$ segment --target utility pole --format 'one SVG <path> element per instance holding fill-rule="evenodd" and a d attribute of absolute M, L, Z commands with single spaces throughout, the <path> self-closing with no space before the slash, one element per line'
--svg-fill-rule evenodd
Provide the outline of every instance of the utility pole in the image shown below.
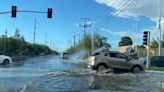
<path fill-rule="evenodd" d="M 35 43 L 36 37 L 36 20 L 35 18 L 34 27 L 34 32 L 33 45 L 33 55 L 35 55 L 35 45 L 36 41 Z"/>
<path fill-rule="evenodd" d="M 47 33 L 45 33 L 45 46 L 47 46 Z"/>
<path fill-rule="evenodd" d="M 80 44 L 80 34 L 77 33 L 72 31 L 72 34 L 73 32 L 76 37 L 76 34 L 79 38 L 78 44 L 79 42 Z"/>
<path fill-rule="evenodd" d="M 33 41 L 33 45 L 35 45 L 36 35 L 36 20 L 35 18 L 34 27 L 34 36 Z"/>
<path fill-rule="evenodd" d="M 5 30 L 4 41 L 4 56 L 6 53 L 6 44 L 7 34 L 7 30 Z"/>
<path fill-rule="evenodd" d="M 50 39 L 50 48 L 52 48 L 52 39 Z"/>
<path fill-rule="evenodd" d="M 76 42 L 76 37 L 77 36 L 73 35 L 74 46 L 75 48 Z"/>
<path fill-rule="evenodd" d="M 85 18 L 80 18 L 85 22 L 79 26 L 82 27 L 83 27 L 84 36 L 83 43 L 83 48 L 85 51 L 85 41 L 86 35 L 86 31 L 88 27 L 91 27 L 91 25 L 87 24 L 88 20 L 90 20 L 90 18 L 89 18 L 83 17 Z"/>
<path fill-rule="evenodd" d="M 94 31 L 92 27 L 91 33 L 92 31 L 91 35 L 92 34 L 91 38 L 92 42 L 92 54 L 94 51 Z"/>
<path fill-rule="evenodd" d="M 157 28 L 158 26 L 159 36 L 159 56 L 161 56 L 161 13 L 160 0 L 158 0 L 158 16 L 159 18 Z"/>
<path fill-rule="evenodd" d="M 72 40 L 69 40 L 68 42 L 70 46 L 71 49 L 72 46 Z"/>
<path fill-rule="evenodd" d="M 79 36 L 79 45 L 80 43 L 80 34 Z"/>

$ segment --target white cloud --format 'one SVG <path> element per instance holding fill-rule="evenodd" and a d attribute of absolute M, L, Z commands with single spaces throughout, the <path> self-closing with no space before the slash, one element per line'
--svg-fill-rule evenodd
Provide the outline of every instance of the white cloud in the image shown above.
<path fill-rule="evenodd" d="M 79 27 L 79 24 L 77 23 L 73 24 L 77 27 Z"/>
<path fill-rule="evenodd" d="M 99 30 L 107 32 L 112 35 L 117 36 L 122 36 L 120 37 L 127 36 L 128 36 L 127 32 L 121 31 L 123 32 L 111 32 L 113 31 L 106 29 L 102 28 Z"/>
<path fill-rule="evenodd" d="M 157 18 L 158 16 L 158 0 L 118 0 L 117 3 L 113 3 L 117 1 L 116 0 L 94 0 L 97 2 L 101 4 L 105 4 L 114 9 L 116 10 L 112 13 L 116 16 L 121 17 L 135 17 L 139 15 L 140 15 L 151 18 Z M 164 0 L 159 0 L 161 1 L 160 5 L 161 3 L 161 15 L 164 19 Z M 121 11 L 121 14 L 118 14 L 118 12 L 120 13 Z"/>
<path fill-rule="evenodd" d="M 134 32 L 136 31 L 132 32 L 122 31 L 118 32 L 120 31 L 114 32 L 108 29 L 101 28 L 100 30 L 103 31 L 107 32 L 112 35 L 115 36 L 121 36 L 119 37 L 127 36 L 131 37 L 133 40 L 136 39 L 143 39 L 143 32 L 146 31 L 150 31 L 151 33 L 151 38 L 154 37 L 152 38 L 157 39 L 159 34 L 158 33 L 157 28 L 155 27 L 153 27 L 144 29 L 140 32 Z"/>

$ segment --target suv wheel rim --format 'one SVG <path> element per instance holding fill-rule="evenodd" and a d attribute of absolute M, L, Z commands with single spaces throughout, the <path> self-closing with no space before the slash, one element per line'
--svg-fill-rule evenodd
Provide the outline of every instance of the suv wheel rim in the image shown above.
<path fill-rule="evenodd" d="M 133 73 L 137 73 L 141 71 L 140 67 L 134 67 L 133 69 Z"/>
<path fill-rule="evenodd" d="M 106 70 L 106 67 L 102 65 L 98 67 L 98 72 L 101 72 Z"/>

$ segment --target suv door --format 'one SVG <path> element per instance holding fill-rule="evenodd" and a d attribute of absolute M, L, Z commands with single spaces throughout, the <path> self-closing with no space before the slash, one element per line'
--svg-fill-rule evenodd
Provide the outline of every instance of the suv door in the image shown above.
<path fill-rule="evenodd" d="M 104 59 L 101 61 L 104 61 L 108 66 L 109 67 L 114 68 L 116 66 L 115 63 L 115 58 L 111 58 L 110 55 L 109 51 L 108 53 L 105 53 L 104 56 L 100 57 Z"/>
<path fill-rule="evenodd" d="M 115 68 L 118 68 L 123 69 L 121 68 L 125 69 L 129 69 L 130 67 L 130 65 L 128 61 L 127 60 L 127 56 L 121 53 L 115 52 L 111 53 L 110 52 L 110 57 L 114 59 L 113 60 L 115 64 Z"/>

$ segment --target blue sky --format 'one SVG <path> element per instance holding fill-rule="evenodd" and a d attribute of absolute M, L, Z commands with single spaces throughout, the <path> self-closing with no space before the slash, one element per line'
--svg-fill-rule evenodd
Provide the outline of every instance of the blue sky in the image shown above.
<path fill-rule="evenodd" d="M 45 34 L 47 34 L 47 45 L 54 47 L 50 42 L 55 44 L 55 48 L 57 48 L 60 50 L 65 50 L 70 44 L 73 40 L 72 35 L 75 33 L 81 35 L 82 39 L 82 28 L 80 28 L 76 25 L 82 22 L 81 17 L 88 17 L 93 24 L 93 27 L 88 29 L 87 32 L 91 34 L 91 30 L 93 30 L 97 33 L 108 38 L 108 42 L 112 45 L 113 48 L 116 48 L 121 37 L 127 35 L 131 37 L 136 44 L 142 44 L 142 32 L 147 29 L 151 30 L 154 37 L 156 38 L 157 34 L 156 26 L 157 12 L 153 7 L 156 7 L 156 3 L 149 0 L 144 0 L 146 1 L 140 0 L 133 0 L 133 2 L 128 2 L 128 0 L 118 0 L 116 3 L 116 0 L 0 0 L 0 12 L 9 11 L 11 10 L 11 6 L 17 6 L 17 10 L 28 10 L 47 11 L 47 8 L 53 8 L 53 19 L 47 19 L 47 14 L 22 13 L 18 13 L 16 18 L 11 18 L 11 14 L 6 14 L 0 15 L 0 34 L 3 34 L 7 28 L 8 34 L 10 36 L 14 35 L 15 29 L 18 28 L 20 29 L 20 34 L 25 37 L 26 41 L 33 42 L 33 36 L 34 20 L 37 19 L 37 29 L 36 42 L 41 44 L 45 44 Z M 152 6 L 152 12 L 148 12 L 147 7 Z M 78 36 L 76 36 L 78 42 Z M 128 3 L 124 6 L 127 1 Z M 108 16 L 112 16 L 108 18 Z M 163 19 L 163 12 L 162 17 Z"/>

